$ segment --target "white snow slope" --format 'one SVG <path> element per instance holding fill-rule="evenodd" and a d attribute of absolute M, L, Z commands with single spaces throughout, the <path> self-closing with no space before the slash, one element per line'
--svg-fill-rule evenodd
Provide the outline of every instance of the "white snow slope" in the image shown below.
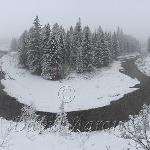
<path fill-rule="evenodd" d="M 18 67 L 18 61 L 16 53 L 9 53 L 1 58 L 0 62 L 2 67 L 2 70 L 6 72 L 6 80 L 2 80 L 2 83 L 5 87 L 5 91 L 10 95 L 17 98 L 17 100 L 21 102 L 27 104 L 32 104 L 33 102 L 37 110 L 53 112 L 59 112 L 60 99 L 58 97 L 58 93 L 59 89 L 63 86 L 69 86 L 75 89 L 75 99 L 70 103 L 65 105 L 65 110 L 68 111 L 81 110 L 99 107 L 106 105 L 109 105 L 111 101 L 117 100 L 125 94 L 137 90 L 134 88 L 130 88 L 139 83 L 138 79 L 133 79 L 119 72 L 119 69 L 121 69 L 121 65 L 120 61 L 116 61 L 109 67 L 104 68 L 99 70 L 92 78 L 85 78 L 82 76 L 78 76 L 75 74 L 70 75 L 69 78 L 61 81 L 48 81 L 41 78 L 43 77 L 32 75 L 26 70 Z M 66 95 L 68 96 L 66 91 Z"/>
<path fill-rule="evenodd" d="M 138 68 L 140 71 L 148 76 L 150 76 L 150 55 L 145 56 L 147 57 L 139 58 L 136 62 L 136 64 Z"/>
<path fill-rule="evenodd" d="M 50 132 L 46 132 L 46 131 L 42 134 L 37 134 L 39 133 L 31 130 L 29 133 L 29 130 L 25 129 L 22 132 L 24 125 L 20 123 L 21 124 L 16 126 L 16 124 L 14 123 L 9 121 L 9 122 L 3 119 L 0 119 L 0 131 L 1 129 L 0 136 L 0 150 L 108 150 L 107 148 L 111 147 L 110 148 L 109 150 L 126 150 L 130 147 L 130 150 L 135 150 L 135 148 L 131 146 L 128 145 L 129 142 L 132 143 L 132 141 L 120 138 L 116 136 L 119 132 L 117 130 L 112 132 L 112 131 L 107 132 L 101 131 L 102 132 L 81 133 L 72 133 L 63 135 L 63 136 L 58 133 Z M 5 147 L 1 147 L 1 143 L 3 142 L 4 139 L 4 144 L 2 145 Z M 9 136 L 5 136 L 7 138 L 4 138 L 4 135 L 8 135 Z M 9 132 L 8 129 L 13 129 Z"/>

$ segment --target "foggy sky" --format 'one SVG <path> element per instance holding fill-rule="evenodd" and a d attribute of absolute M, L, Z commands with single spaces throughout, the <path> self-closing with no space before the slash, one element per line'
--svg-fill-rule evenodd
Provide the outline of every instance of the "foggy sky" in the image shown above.
<path fill-rule="evenodd" d="M 146 40 L 150 34 L 150 0 L 0 0 L 0 38 L 3 37 L 8 38 L 19 36 L 24 30 L 29 28 L 32 24 L 35 16 L 38 15 L 42 24 L 50 23 L 51 25 L 56 22 L 57 22 L 65 27 L 69 27 L 71 25 L 75 25 L 76 22 L 79 16 L 80 17 L 83 25 L 89 25 L 92 29 L 96 29 L 100 24 L 104 30 L 111 31 L 115 30 L 119 26 L 123 28 L 124 32 L 130 34 L 134 36 L 140 40 Z"/>

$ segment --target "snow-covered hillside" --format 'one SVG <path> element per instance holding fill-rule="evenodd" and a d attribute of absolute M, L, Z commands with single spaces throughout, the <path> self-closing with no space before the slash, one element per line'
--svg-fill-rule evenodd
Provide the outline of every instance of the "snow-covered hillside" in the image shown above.
<path fill-rule="evenodd" d="M 129 88 L 140 82 L 135 79 L 133 79 L 119 72 L 119 69 L 121 69 L 121 63 L 118 61 L 114 62 L 110 67 L 104 68 L 99 71 L 91 78 L 83 78 L 83 76 L 78 76 L 74 74 L 70 75 L 68 79 L 61 81 L 51 81 L 45 80 L 38 76 L 32 75 L 27 71 L 18 67 L 18 61 L 16 53 L 11 53 L 4 56 L 1 60 L 2 69 L 6 72 L 6 80 L 2 80 L 2 83 L 5 87 L 5 91 L 10 95 L 17 98 L 21 102 L 28 104 L 34 103 L 35 107 L 39 110 L 53 112 L 58 112 L 60 103 L 60 99 L 58 97 L 58 93 L 59 89 L 63 86 L 69 86 L 75 89 L 75 99 L 71 103 L 67 104 L 65 109 L 68 111 L 88 109 L 102 106 L 109 105 L 111 101 L 117 100 L 125 94 L 137 90 L 134 88 Z"/>
<path fill-rule="evenodd" d="M 63 136 L 58 133 L 54 133 L 52 132 L 46 131 L 42 134 L 38 134 L 38 132 L 34 131 L 30 131 L 30 133 L 27 129 L 21 130 L 25 126 L 21 123 L 17 124 L 17 126 L 16 127 L 16 123 L 10 122 L 0 118 L 0 130 L 4 132 L 0 132 L 0 144 L 1 144 L 4 139 L 4 141 L 3 147 L 0 146 L 0 150 L 107 150 L 110 146 L 110 150 L 121 150 L 129 148 L 133 148 L 131 149 L 134 150 L 135 148 L 128 145 L 128 143 L 133 141 L 126 140 L 122 138 L 117 137 L 118 133 L 117 129 L 111 133 L 112 132 L 108 132 L 100 131 L 102 132 L 81 133 L 72 133 L 64 135 Z M 4 135 L 8 135 L 5 140 Z M 11 128 L 11 131 L 7 130 Z"/>
<path fill-rule="evenodd" d="M 139 70 L 148 76 L 150 76 L 150 55 L 145 56 L 147 57 L 139 58 L 136 62 L 136 64 Z"/>

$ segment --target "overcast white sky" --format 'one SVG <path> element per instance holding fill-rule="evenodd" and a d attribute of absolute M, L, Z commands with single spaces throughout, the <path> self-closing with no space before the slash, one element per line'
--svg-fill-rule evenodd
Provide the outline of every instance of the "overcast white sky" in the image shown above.
<path fill-rule="evenodd" d="M 79 16 L 81 18 L 83 25 L 90 25 L 91 28 L 95 29 L 100 25 L 106 30 L 114 30 L 118 26 L 124 29 L 125 32 L 135 36 L 136 37 L 141 40 L 146 40 L 149 35 L 150 37 L 150 0 L 0 0 L 0 37 L 14 37 L 20 35 L 24 30 L 32 25 L 33 19 L 38 14 L 42 24 L 49 22 L 51 24 L 57 22 L 65 27 L 72 25 L 74 25 Z"/>

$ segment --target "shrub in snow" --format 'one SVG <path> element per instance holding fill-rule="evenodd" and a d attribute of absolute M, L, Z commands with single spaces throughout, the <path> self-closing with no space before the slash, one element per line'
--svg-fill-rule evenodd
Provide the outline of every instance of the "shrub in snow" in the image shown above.
<path fill-rule="evenodd" d="M 144 55 L 142 56 L 136 60 L 136 64 L 138 68 L 140 71 L 148 76 L 150 76 L 150 68 L 149 70 L 150 66 L 150 56 L 148 55 L 149 56 L 145 55 L 147 56 Z"/>
<path fill-rule="evenodd" d="M 35 109 L 35 108 L 33 104 L 29 105 L 31 106 L 25 106 L 22 108 L 22 112 L 21 119 L 22 120 L 25 122 L 31 121 L 32 120 L 36 120 L 37 114 L 36 116 Z"/>
<path fill-rule="evenodd" d="M 90 132 L 82 132 L 79 130 L 77 130 L 80 138 L 80 146 L 82 150 L 86 150 L 86 143 L 89 141 L 90 137 Z"/>
<path fill-rule="evenodd" d="M 57 132 L 58 132 L 63 135 L 70 133 L 71 124 L 69 123 L 67 118 L 67 114 L 64 110 L 64 102 L 62 102 L 60 106 L 60 111 L 57 115 L 56 119 L 52 128 L 51 127 L 52 131 Z"/>
<path fill-rule="evenodd" d="M 22 122 L 24 123 L 24 129 L 26 129 L 30 132 L 31 131 L 35 131 L 41 134 L 44 130 L 44 126 L 42 122 L 43 122 L 44 118 L 40 119 L 39 120 L 39 116 L 36 114 L 36 110 L 33 104 L 29 106 L 24 106 L 22 109 L 21 121 Z"/>
<path fill-rule="evenodd" d="M 17 123 L 9 122 L 8 124 L 7 121 L 1 118 L 0 119 L 0 148 L 7 148 L 11 145 L 10 144 L 12 136 L 12 134 L 16 129 Z"/>
<path fill-rule="evenodd" d="M 150 106 L 143 105 L 143 109 L 139 114 L 139 115 L 134 116 L 130 116 L 130 120 L 129 121 L 125 123 L 121 123 L 120 129 L 121 133 L 121 137 L 125 138 L 126 139 L 130 139 L 134 141 L 135 143 L 135 145 L 132 145 L 137 148 L 146 150 L 150 150 Z"/>

